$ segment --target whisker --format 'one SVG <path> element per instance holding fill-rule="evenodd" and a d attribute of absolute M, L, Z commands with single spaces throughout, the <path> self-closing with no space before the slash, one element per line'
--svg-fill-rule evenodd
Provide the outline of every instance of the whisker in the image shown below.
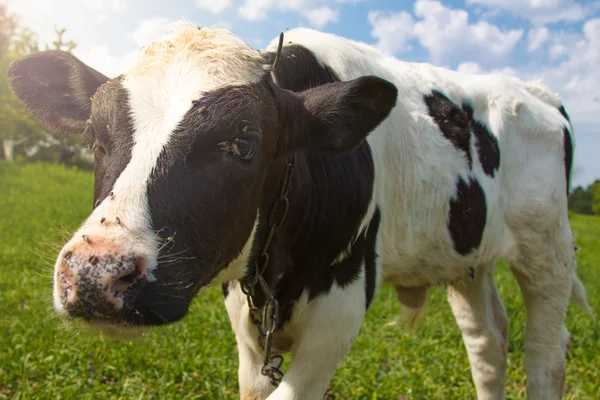
<path fill-rule="evenodd" d="M 161 292 L 155 294 L 158 296 L 168 297 L 172 298 L 179 299 L 183 299 L 186 297 L 175 295 L 173 295 L 165 293 L 159 293 Z"/>
<path fill-rule="evenodd" d="M 150 310 L 155 314 L 159 317 L 159 318 L 163 320 L 163 322 L 167 322 L 169 321 L 165 318 L 159 313 L 155 310 Z"/>

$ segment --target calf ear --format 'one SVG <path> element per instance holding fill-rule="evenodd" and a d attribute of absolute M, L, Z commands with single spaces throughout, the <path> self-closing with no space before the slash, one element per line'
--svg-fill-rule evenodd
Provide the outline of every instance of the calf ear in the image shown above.
<path fill-rule="evenodd" d="M 85 64 L 69 53 L 54 50 L 41 52 L 13 62 L 10 67 L 8 73 L 10 85 L 15 94 L 27 107 L 39 123 L 50 132 L 58 134 L 70 134 L 81 133 L 84 129 L 91 112 L 91 98 L 96 92 L 97 88 L 109 79 Z"/>
<path fill-rule="evenodd" d="M 336 153 L 346 153 L 351 151 L 361 144 L 365 137 L 381 123 L 389 114 L 396 103 L 398 91 L 393 84 L 383 79 L 373 76 L 366 76 L 349 81 L 327 84 L 305 91 L 300 94 L 304 107 L 310 115 L 308 145 L 326 151 Z"/>

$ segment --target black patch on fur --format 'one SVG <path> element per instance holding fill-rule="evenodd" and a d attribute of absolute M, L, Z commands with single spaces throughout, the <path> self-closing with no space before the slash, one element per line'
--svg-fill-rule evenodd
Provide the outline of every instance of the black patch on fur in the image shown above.
<path fill-rule="evenodd" d="M 94 139 L 96 143 L 95 147 L 94 184 L 94 202 L 103 200 L 110 194 L 115 182 L 129 163 L 133 146 L 133 124 L 130 114 L 128 92 L 122 85 L 120 78 L 116 78 L 101 86 L 96 94 L 92 108 L 91 119 L 93 126 Z"/>
<path fill-rule="evenodd" d="M 381 213 L 379 207 L 377 207 L 369 224 L 366 234 L 364 254 L 365 276 L 366 308 L 370 306 L 374 296 L 376 287 L 376 261 L 378 257 L 376 253 L 376 241 L 379 229 L 381 218 Z"/>
<path fill-rule="evenodd" d="M 473 108 L 467 104 L 463 104 L 462 108 L 468 117 L 471 125 L 471 129 L 477 139 L 476 146 L 479 160 L 486 175 L 487 175 L 493 178 L 500 165 L 500 153 L 497 139 L 488 129 L 485 125 L 473 117 Z"/>
<path fill-rule="evenodd" d="M 562 104 L 558 109 L 562 116 L 570 123 L 570 118 L 567 112 L 566 111 L 565 107 Z"/>
<path fill-rule="evenodd" d="M 252 85 L 222 88 L 206 94 L 190 108 L 163 148 L 151 175 L 147 192 L 153 227 L 161 239 L 176 238 L 171 246 L 161 250 L 160 259 L 167 260 L 154 270 L 155 280 L 141 293 L 135 307 L 149 322 L 156 313 L 169 322 L 186 313 L 190 303 L 200 288 L 209 284 L 231 261 L 232 255 L 240 254 L 253 228 L 256 216 L 254 207 L 259 206 L 270 158 L 263 157 L 263 150 L 270 153 L 275 147 L 273 135 L 260 136 L 259 132 L 275 132 L 276 119 L 261 117 L 274 109 L 273 101 L 263 81 Z M 222 151 L 218 143 L 242 136 L 254 142 L 255 157 L 249 160 L 242 160 Z M 228 290 L 223 286 L 225 296 Z"/>
<path fill-rule="evenodd" d="M 474 267 L 468 267 L 467 270 L 468 275 L 473 279 L 475 278 L 475 271 Z"/>
<path fill-rule="evenodd" d="M 225 298 L 227 298 L 229 294 L 229 282 L 226 282 L 222 284 L 222 289 L 224 297 Z"/>
<path fill-rule="evenodd" d="M 474 249 L 478 248 L 481 242 L 486 222 L 487 207 L 486 203 L 485 194 L 479 183 L 473 177 L 468 183 L 459 177 L 456 187 L 456 191 L 455 198 L 450 200 L 450 207 L 448 224 L 448 228 L 456 251 L 462 255 L 467 255 Z"/>
<path fill-rule="evenodd" d="M 356 232 L 366 212 L 373 192 L 374 168 L 370 147 L 365 143 L 348 155 L 335 156 L 308 150 L 297 155 L 297 167 L 290 197 L 290 209 L 285 223 L 277 235 L 269 252 L 271 262 L 265 276 L 280 304 L 281 314 L 280 323 L 284 324 L 290 319 L 295 303 L 305 290 L 309 290 L 309 300 L 328 292 L 334 282 L 343 287 L 353 282 L 359 275 L 368 245 L 364 233 Z M 260 223 L 256 241 L 260 245 L 266 234 L 266 212 L 261 211 L 259 215 L 264 216 Z M 348 255 L 343 261 L 333 265 L 334 260 L 344 251 L 348 250 L 348 244 L 353 242 Z M 264 203 L 260 210 L 269 209 L 271 201 Z M 269 186 L 278 186 L 279 180 L 275 179 Z M 262 304 L 263 300 L 259 294 L 257 303 Z"/>
<path fill-rule="evenodd" d="M 290 319 L 295 304 L 305 289 L 309 289 L 309 300 L 328 292 L 334 282 L 342 287 L 351 283 L 358 277 L 363 261 L 368 254 L 374 262 L 374 244 L 378 219 L 374 217 L 370 225 L 373 230 L 366 234 L 357 230 L 368 208 L 373 192 L 374 166 L 370 147 L 366 141 L 352 152 L 342 155 L 331 155 L 310 147 L 296 155 L 296 165 L 295 174 L 289 198 L 290 208 L 286 221 L 274 241 L 269 253 L 271 262 L 265 276 L 280 304 L 281 316 L 280 327 Z M 281 87 L 293 91 L 300 91 L 339 80 L 330 68 L 318 62 L 312 52 L 300 46 L 284 47 L 276 72 Z M 261 204 L 261 217 L 255 243 L 259 247 L 266 234 L 266 210 L 270 208 L 275 191 Z M 273 173 L 264 187 L 279 188 L 281 176 Z M 346 251 L 353 240 L 348 257 L 336 264 L 332 264 L 342 251 Z M 259 290 L 258 305 L 265 301 Z M 369 291 L 370 283 L 365 290 Z"/>
<path fill-rule="evenodd" d="M 276 69 L 276 74 L 279 84 L 283 88 L 297 92 L 302 91 L 328 83 L 339 82 L 340 80 L 331 68 L 319 62 L 311 51 L 300 45 L 290 45 L 283 48 Z M 275 53 L 268 53 L 268 62 L 272 63 L 275 57 Z"/>
<path fill-rule="evenodd" d="M 440 129 L 445 138 L 451 142 L 455 148 L 464 152 L 468 162 L 468 168 L 472 169 L 472 158 L 470 150 L 470 126 L 469 119 L 465 112 L 439 91 L 433 90 L 431 94 L 424 96 L 424 100 L 428 108 L 430 116 L 432 117 Z"/>
<path fill-rule="evenodd" d="M 563 135 L 564 159 L 566 179 L 567 184 L 566 187 L 567 197 L 569 194 L 571 173 L 573 160 L 573 148 L 572 139 L 568 127 L 563 127 Z M 557 109 L 560 113 L 567 121 L 570 126 L 571 121 L 569 116 L 563 104 Z"/>
<path fill-rule="evenodd" d="M 563 129 L 564 160 L 565 168 L 566 180 L 567 186 L 566 184 L 567 197 L 569 193 L 571 172 L 573 159 L 573 148 L 571 136 L 569 131 L 565 126 Z"/>

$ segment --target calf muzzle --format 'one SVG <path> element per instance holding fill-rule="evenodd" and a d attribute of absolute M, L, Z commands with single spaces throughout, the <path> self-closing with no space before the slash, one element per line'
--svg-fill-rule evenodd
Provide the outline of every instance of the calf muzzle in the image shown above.
<path fill-rule="evenodd" d="M 124 312 L 128 312 L 141 288 L 148 282 L 148 261 L 142 256 L 127 253 L 113 243 L 108 244 L 100 240 L 96 240 L 92 237 L 82 235 L 82 241 L 72 249 L 66 249 L 59 258 L 56 273 L 56 288 L 62 304 L 69 316 L 87 319 L 98 317 L 110 319 L 115 319 Z"/>

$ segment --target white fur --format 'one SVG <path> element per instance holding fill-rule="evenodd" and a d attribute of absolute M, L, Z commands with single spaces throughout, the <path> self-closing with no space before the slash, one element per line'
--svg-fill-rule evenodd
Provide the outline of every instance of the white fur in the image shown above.
<path fill-rule="evenodd" d="M 527 190 L 535 193 L 537 185 L 564 191 L 565 184 L 562 141 L 562 128 L 566 123 L 557 110 L 529 93 L 530 86 L 514 78 L 497 75 L 487 76 L 474 76 L 455 72 L 425 64 L 406 63 L 383 55 L 369 46 L 301 27 L 285 33 L 285 41 L 306 46 L 322 61 L 331 67 L 343 81 L 369 74 L 374 74 L 389 80 L 399 88 L 398 104 L 388 118 L 368 138 L 374 156 L 376 175 L 374 198 L 383 213 L 381 235 L 384 280 L 391 283 L 400 282 L 405 286 L 423 286 L 438 282 L 449 282 L 462 275 L 466 267 L 502 257 L 513 258 L 517 250 L 510 230 L 504 220 L 506 213 L 523 212 L 503 203 L 501 197 L 507 190 L 503 183 L 505 176 L 529 163 L 525 149 L 512 149 L 514 141 L 536 141 L 533 150 L 546 155 L 535 159 L 543 164 L 538 170 L 546 175 L 538 182 L 528 179 Z M 475 117 L 487 125 L 500 142 L 501 167 L 493 180 L 484 174 L 473 149 L 474 171 L 471 175 L 479 180 L 486 194 L 488 207 L 488 218 L 482 246 L 466 258 L 455 252 L 447 229 L 448 203 L 454 192 L 457 175 L 467 179 L 471 176 L 464 155 L 442 136 L 438 127 L 429 115 L 422 97 L 433 89 L 439 89 L 458 105 L 466 101 L 473 105 Z M 517 99 L 526 105 L 527 110 L 515 116 L 513 104 Z M 548 197 L 545 188 L 538 197 L 543 200 Z"/>
<path fill-rule="evenodd" d="M 574 298 L 581 299 L 582 291 L 574 273 L 573 242 L 568 220 L 563 141 L 563 128 L 573 129 L 559 112 L 560 98 L 540 82 L 524 82 L 516 78 L 500 75 L 469 75 L 426 64 L 408 63 L 384 55 L 370 46 L 306 28 L 299 28 L 285 32 L 285 45 L 298 44 L 310 49 L 320 62 L 331 67 L 342 81 L 373 74 L 391 81 L 399 90 L 398 103 L 390 115 L 368 138 L 375 161 L 375 179 L 374 200 L 382 211 L 379 252 L 381 256 L 383 281 L 397 286 L 420 287 L 452 283 L 449 293 L 462 293 L 461 282 L 469 287 L 477 284 L 463 280 L 467 267 L 474 267 L 480 287 L 474 287 L 463 294 L 449 297 L 467 345 L 479 398 L 502 398 L 504 394 L 504 357 L 498 348 L 505 317 L 502 304 L 487 272 L 497 259 L 509 260 L 518 278 L 528 304 L 528 318 L 525 368 L 528 375 L 528 395 L 533 398 L 557 398 L 560 394 L 564 354 L 559 351 L 566 307 L 571 290 L 571 280 L 576 279 Z M 493 179 L 484 173 L 477 156 L 474 136 L 472 141 L 473 169 L 469 170 L 464 154 L 445 139 L 429 114 L 422 97 L 436 88 L 460 106 L 465 101 L 473 107 L 475 118 L 485 124 L 498 141 L 501 161 L 499 170 Z M 456 180 L 459 176 L 466 180 L 476 178 L 486 194 L 487 219 L 481 245 L 466 257 L 455 252 L 447 227 L 449 200 L 455 196 Z M 543 343 L 552 345 L 546 354 L 533 350 Z M 543 303 L 544 293 L 557 292 Z M 272 51 L 277 47 L 275 39 L 267 48 Z M 419 316 L 419 310 L 412 310 L 411 316 Z"/>

